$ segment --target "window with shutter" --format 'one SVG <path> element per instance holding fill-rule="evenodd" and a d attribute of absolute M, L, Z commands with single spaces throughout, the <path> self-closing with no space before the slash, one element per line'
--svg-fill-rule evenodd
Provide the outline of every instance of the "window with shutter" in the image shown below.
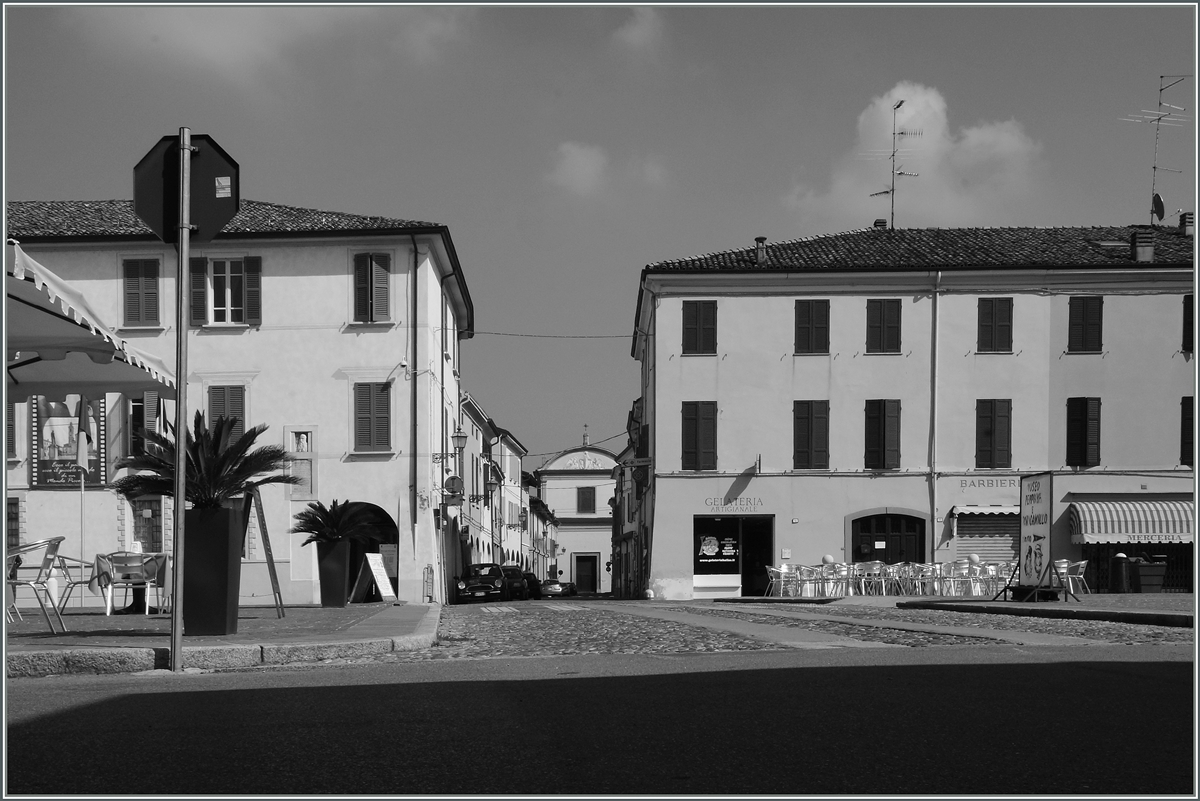
<path fill-rule="evenodd" d="M 129 399 L 129 421 L 128 454 L 133 455 L 138 455 L 145 452 L 145 432 L 158 432 L 157 423 L 159 415 L 159 394 L 155 392 L 147 392 L 139 397 L 133 397 Z"/>
<path fill-rule="evenodd" d="M 243 258 L 189 258 L 190 321 L 193 326 L 216 325 L 262 325 L 262 257 L 248 256 Z"/>
<path fill-rule="evenodd" d="M 1100 398 L 1078 397 L 1067 399 L 1067 427 L 1066 464 L 1070 466 L 1092 467 L 1100 464 L 1100 414 L 1101 402 Z"/>
<path fill-rule="evenodd" d="M 682 354 L 716 354 L 717 305 L 716 301 L 683 301 L 683 331 Z"/>
<path fill-rule="evenodd" d="M 1068 352 L 1098 352 L 1102 350 L 1102 318 L 1103 296 L 1077 296 L 1069 299 Z"/>
<path fill-rule="evenodd" d="M 595 487 L 577 487 L 577 500 L 576 511 L 580 514 L 590 514 L 595 513 Z"/>
<path fill-rule="evenodd" d="M 1191 467 L 1194 463 L 1194 436 L 1193 432 L 1194 420 L 1194 397 L 1189 396 L 1181 398 L 1181 412 L 1180 463 Z"/>
<path fill-rule="evenodd" d="M 797 300 L 795 304 L 795 343 L 794 352 L 798 354 L 805 353 L 825 354 L 829 352 L 829 300 Z"/>
<path fill-rule="evenodd" d="M 157 326 L 159 322 L 159 263 L 157 259 L 128 259 L 123 261 L 124 311 L 124 326 Z"/>
<path fill-rule="evenodd" d="M 794 469 L 829 469 L 828 442 L 828 400 L 816 400 L 814 401 L 794 401 L 794 456 L 793 463 Z"/>
<path fill-rule="evenodd" d="M 243 435 L 245 428 L 245 387 L 237 385 L 209 386 L 209 396 L 208 421 L 210 429 L 214 427 L 217 419 L 222 417 L 233 418 L 235 422 L 232 435 L 235 439 Z"/>
<path fill-rule="evenodd" d="M 386 382 L 354 383 L 354 451 L 359 452 L 387 452 L 391 450 L 390 435 L 390 384 Z"/>
<path fill-rule="evenodd" d="M 900 465 L 900 419 L 901 405 L 899 399 L 872 399 L 865 402 L 865 441 L 864 466 L 868 469 L 897 469 Z"/>
<path fill-rule="evenodd" d="M 1012 298 L 981 298 L 978 302 L 978 323 L 977 352 L 1008 353 L 1012 351 L 1012 318 L 1013 302 Z"/>
<path fill-rule="evenodd" d="M 683 470 L 715 470 L 717 457 L 716 444 L 716 402 L 683 402 L 681 426 L 682 453 L 681 466 Z"/>
<path fill-rule="evenodd" d="M 390 320 L 390 255 L 385 253 L 358 253 L 353 256 L 354 268 L 354 321 L 360 323 L 385 322 Z"/>
<path fill-rule="evenodd" d="M 1011 399 L 987 399 L 977 400 L 976 415 L 976 468 L 1011 468 Z"/>
<path fill-rule="evenodd" d="M 203 326 L 209 322 L 207 260 L 203 258 L 190 258 L 188 273 L 190 313 L 190 321 L 193 326 Z"/>
<path fill-rule="evenodd" d="M 899 299 L 867 300 L 867 332 L 866 353 L 899 353 L 901 342 L 901 303 Z"/>
<path fill-rule="evenodd" d="M 1193 294 L 1186 294 L 1183 300 L 1183 326 L 1182 351 L 1186 353 L 1192 353 L 1194 345 L 1194 325 Z"/>

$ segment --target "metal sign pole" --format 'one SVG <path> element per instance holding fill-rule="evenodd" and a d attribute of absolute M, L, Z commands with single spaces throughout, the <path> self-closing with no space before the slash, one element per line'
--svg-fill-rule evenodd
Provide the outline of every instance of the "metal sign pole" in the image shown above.
<path fill-rule="evenodd" d="M 191 176 L 191 137 L 189 128 L 183 127 L 179 132 L 180 166 L 178 244 L 178 261 L 176 295 L 176 390 L 174 521 L 171 636 L 170 660 L 172 672 L 181 672 L 183 668 L 182 640 L 183 626 L 184 515 L 186 506 L 187 426 L 187 333 L 188 319 L 186 299 L 187 295 L 190 236 Z"/>

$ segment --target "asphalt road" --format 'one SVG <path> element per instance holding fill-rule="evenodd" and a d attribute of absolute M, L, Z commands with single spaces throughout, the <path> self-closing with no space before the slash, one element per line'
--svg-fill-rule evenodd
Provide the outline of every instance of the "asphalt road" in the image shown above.
<path fill-rule="evenodd" d="M 1193 647 L 1189 645 L 1046 647 L 982 645 L 950 648 L 883 648 L 658 655 L 626 654 L 373 663 L 210 674 L 144 674 L 9 680 L 6 794 L 134 794 L 813 794 L 1194 794 Z"/>

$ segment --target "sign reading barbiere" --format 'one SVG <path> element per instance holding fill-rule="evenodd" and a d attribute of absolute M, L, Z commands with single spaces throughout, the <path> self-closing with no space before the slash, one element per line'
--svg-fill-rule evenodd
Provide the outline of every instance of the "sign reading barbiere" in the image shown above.
<path fill-rule="evenodd" d="M 103 399 L 90 400 L 79 395 L 67 395 L 64 401 L 51 400 L 38 395 L 31 405 L 31 485 L 40 488 L 79 488 L 82 474 L 85 486 L 103 486 L 107 483 L 105 449 L 106 436 L 105 415 L 105 403 Z"/>

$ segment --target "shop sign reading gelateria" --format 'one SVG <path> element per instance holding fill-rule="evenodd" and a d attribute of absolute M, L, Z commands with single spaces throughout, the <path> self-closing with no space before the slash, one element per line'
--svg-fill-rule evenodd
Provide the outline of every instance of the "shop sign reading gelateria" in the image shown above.
<path fill-rule="evenodd" d="M 708 511 L 726 513 L 746 512 L 751 513 L 756 511 L 764 505 L 763 500 L 757 497 L 743 497 L 735 498 L 712 497 L 703 499 Z"/>

